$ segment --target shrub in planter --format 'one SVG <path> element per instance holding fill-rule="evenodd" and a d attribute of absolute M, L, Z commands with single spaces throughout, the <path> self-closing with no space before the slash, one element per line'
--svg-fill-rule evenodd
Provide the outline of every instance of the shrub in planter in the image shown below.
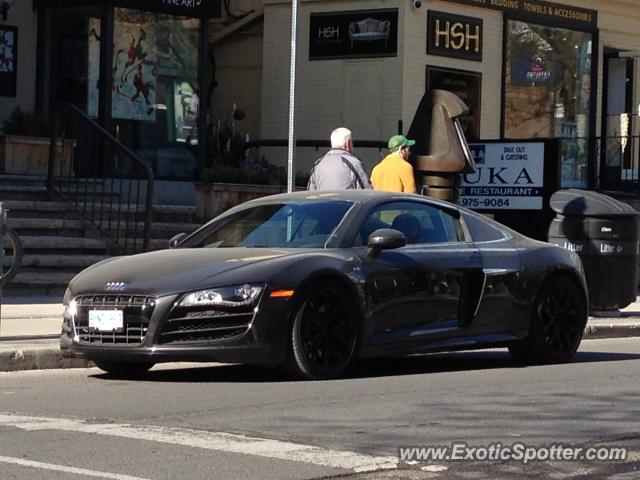
<path fill-rule="evenodd" d="M 16 107 L 12 112 L 8 118 L 4 120 L 2 129 L 3 135 L 38 137 L 49 137 L 49 123 L 48 118 L 45 114 L 34 112 L 24 112 L 20 107 Z"/>
<path fill-rule="evenodd" d="M 26 112 L 16 107 L 2 125 L 2 135 L 0 135 L 0 173 L 38 175 L 46 175 L 48 170 L 49 152 L 50 139 L 48 118 L 45 114 Z M 73 140 L 64 140 L 64 150 L 62 141 L 58 141 L 58 155 L 64 154 L 65 163 L 69 164 L 73 156 Z"/>

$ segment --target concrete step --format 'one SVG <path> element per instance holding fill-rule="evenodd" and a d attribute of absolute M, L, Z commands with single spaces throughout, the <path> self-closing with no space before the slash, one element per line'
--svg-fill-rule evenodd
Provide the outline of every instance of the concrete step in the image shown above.
<path fill-rule="evenodd" d="M 72 213 L 74 217 L 80 218 L 78 212 L 71 207 L 67 202 L 53 201 L 21 200 L 7 200 L 3 202 L 3 207 L 8 210 L 8 218 L 22 218 L 26 216 L 32 218 L 41 218 L 42 214 L 46 218 L 51 218 L 53 214 L 57 219 L 59 214 Z"/>
<path fill-rule="evenodd" d="M 65 269 L 75 269 L 77 270 L 85 268 L 110 257 L 109 255 L 77 255 L 47 254 L 39 255 L 25 255 L 22 260 L 22 269 L 47 267 Z M 3 262 L 6 267 L 10 265 L 13 257 L 4 257 Z"/>
<path fill-rule="evenodd" d="M 2 295 L 6 297 L 26 296 L 30 297 L 43 296 L 62 296 L 67 288 L 69 282 L 78 272 L 55 272 L 34 270 L 36 271 L 20 271 L 2 290 Z"/>
<path fill-rule="evenodd" d="M 53 272 L 49 270 L 30 270 L 28 271 L 21 271 L 11 280 L 10 285 L 13 284 L 17 285 L 21 284 L 25 285 L 29 284 L 40 285 L 62 285 L 66 286 L 71 279 L 78 273 L 74 272 Z"/>
<path fill-rule="evenodd" d="M 0 198 L 4 201 L 11 200 L 42 201 L 46 200 L 46 187 L 25 185 L 0 185 Z"/>
<path fill-rule="evenodd" d="M 78 190 L 73 190 L 65 193 L 61 197 L 62 200 L 78 201 L 83 202 L 91 203 L 106 204 L 113 203 L 117 204 L 121 201 L 119 192 L 105 192 L 92 190 L 90 189 L 85 191 L 82 187 Z"/>
<path fill-rule="evenodd" d="M 150 239 L 149 249 L 150 251 L 166 249 L 169 245 L 169 239 Z M 128 239 L 126 244 L 129 248 L 133 248 L 134 244 L 134 239 Z M 139 249 L 142 244 L 141 239 L 137 239 L 136 245 Z"/>
<path fill-rule="evenodd" d="M 23 217 L 7 217 L 7 224 L 18 233 L 20 237 L 29 236 L 57 236 L 59 235 L 66 236 L 96 238 L 102 238 L 97 229 L 88 221 L 80 219 L 37 218 Z"/>
<path fill-rule="evenodd" d="M 196 217 L 196 207 L 192 206 L 157 205 L 154 205 L 153 211 L 154 213 L 154 222 L 159 222 L 168 223 L 173 222 L 197 224 L 201 225 L 202 221 Z"/>
<path fill-rule="evenodd" d="M 12 200 L 3 201 L 4 209 L 8 209 L 8 218 L 48 218 L 71 219 L 80 219 L 84 218 L 81 212 L 68 202 L 56 201 Z M 114 203 L 110 206 L 108 203 L 104 204 L 100 202 L 93 203 L 89 202 L 85 203 L 81 202 L 79 207 L 85 210 L 87 213 L 99 216 L 101 211 L 104 219 L 110 217 L 114 219 L 128 215 L 139 220 L 143 220 L 145 205 L 131 205 Z"/>
<path fill-rule="evenodd" d="M 151 228 L 151 237 L 155 239 L 169 239 L 179 233 L 191 233 L 202 225 L 195 223 L 169 223 L 153 222 Z M 115 235 L 117 232 L 121 237 L 127 232 L 130 234 L 141 235 L 143 231 L 144 226 L 143 222 L 113 222 L 103 221 L 100 227 L 105 231 Z"/>
<path fill-rule="evenodd" d="M 46 186 L 46 176 L 13 175 L 11 174 L 0 174 L 0 187 L 6 185 L 10 185 L 14 186 L 17 185 L 40 186 Z"/>
<path fill-rule="evenodd" d="M 109 241 L 100 239 L 77 237 L 45 236 L 26 236 L 21 238 L 22 245 L 25 250 L 52 249 L 64 250 L 71 249 L 94 250 L 107 250 L 111 245 Z M 7 239 L 5 243 L 5 247 L 10 245 Z"/>

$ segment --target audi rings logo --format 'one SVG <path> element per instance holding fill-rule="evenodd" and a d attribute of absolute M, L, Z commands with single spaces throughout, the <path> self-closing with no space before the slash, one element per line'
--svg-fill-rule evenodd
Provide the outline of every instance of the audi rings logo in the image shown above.
<path fill-rule="evenodd" d="M 124 291 L 127 285 L 127 283 L 123 282 L 108 282 L 104 287 L 105 291 L 114 292 L 119 292 Z"/>

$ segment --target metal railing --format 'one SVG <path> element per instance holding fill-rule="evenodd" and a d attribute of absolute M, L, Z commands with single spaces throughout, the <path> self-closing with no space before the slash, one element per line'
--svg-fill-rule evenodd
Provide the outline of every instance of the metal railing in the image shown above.
<path fill-rule="evenodd" d="M 127 147 L 91 118 L 72 104 L 62 104 L 52 119 L 47 192 L 49 200 L 56 194 L 71 204 L 117 246 L 121 253 L 136 253 L 149 250 L 152 217 L 154 178 L 152 169 Z"/>
<path fill-rule="evenodd" d="M 636 114 L 623 113 L 616 115 L 607 115 L 605 129 L 608 135 L 600 140 L 598 150 L 600 186 L 604 190 L 640 191 L 640 117 Z"/>
<path fill-rule="evenodd" d="M 284 139 L 265 139 L 263 140 L 256 140 L 250 141 L 245 144 L 245 150 L 257 147 L 288 147 L 288 140 Z M 316 149 L 325 148 L 329 148 L 331 144 L 329 140 L 325 139 L 296 139 L 296 146 L 301 147 L 312 147 Z M 359 148 L 376 148 L 380 150 L 386 148 L 387 148 L 387 142 L 375 140 L 354 140 L 354 147 Z"/>
<path fill-rule="evenodd" d="M 629 135 L 625 136 L 560 138 L 561 172 L 561 187 L 589 188 L 590 183 L 590 177 L 598 177 L 594 187 L 599 190 L 629 192 L 634 191 L 640 193 L 640 135 Z M 596 168 L 592 173 L 589 168 Z"/>

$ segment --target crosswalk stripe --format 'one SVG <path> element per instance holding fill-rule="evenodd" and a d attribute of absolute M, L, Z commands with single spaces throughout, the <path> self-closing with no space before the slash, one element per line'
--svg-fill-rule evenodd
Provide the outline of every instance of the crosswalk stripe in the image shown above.
<path fill-rule="evenodd" d="M 322 466 L 364 472 L 386 469 L 397 468 L 398 462 L 397 457 L 376 456 L 365 455 L 349 451 L 342 451 L 295 443 L 219 432 L 172 427 L 135 425 L 127 424 L 101 424 L 83 420 L 0 414 L 0 425 L 10 426 L 24 430 L 56 430 L 95 434 L 164 443 L 204 449 L 306 463 Z"/>
<path fill-rule="evenodd" d="M 12 464 L 31 468 L 35 468 L 87 476 L 111 479 L 114 480 L 148 480 L 141 477 L 137 477 L 126 475 L 116 474 L 84 469 L 62 465 L 26 460 L 22 458 L 16 458 L 12 457 L 0 456 L 0 463 Z"/>

